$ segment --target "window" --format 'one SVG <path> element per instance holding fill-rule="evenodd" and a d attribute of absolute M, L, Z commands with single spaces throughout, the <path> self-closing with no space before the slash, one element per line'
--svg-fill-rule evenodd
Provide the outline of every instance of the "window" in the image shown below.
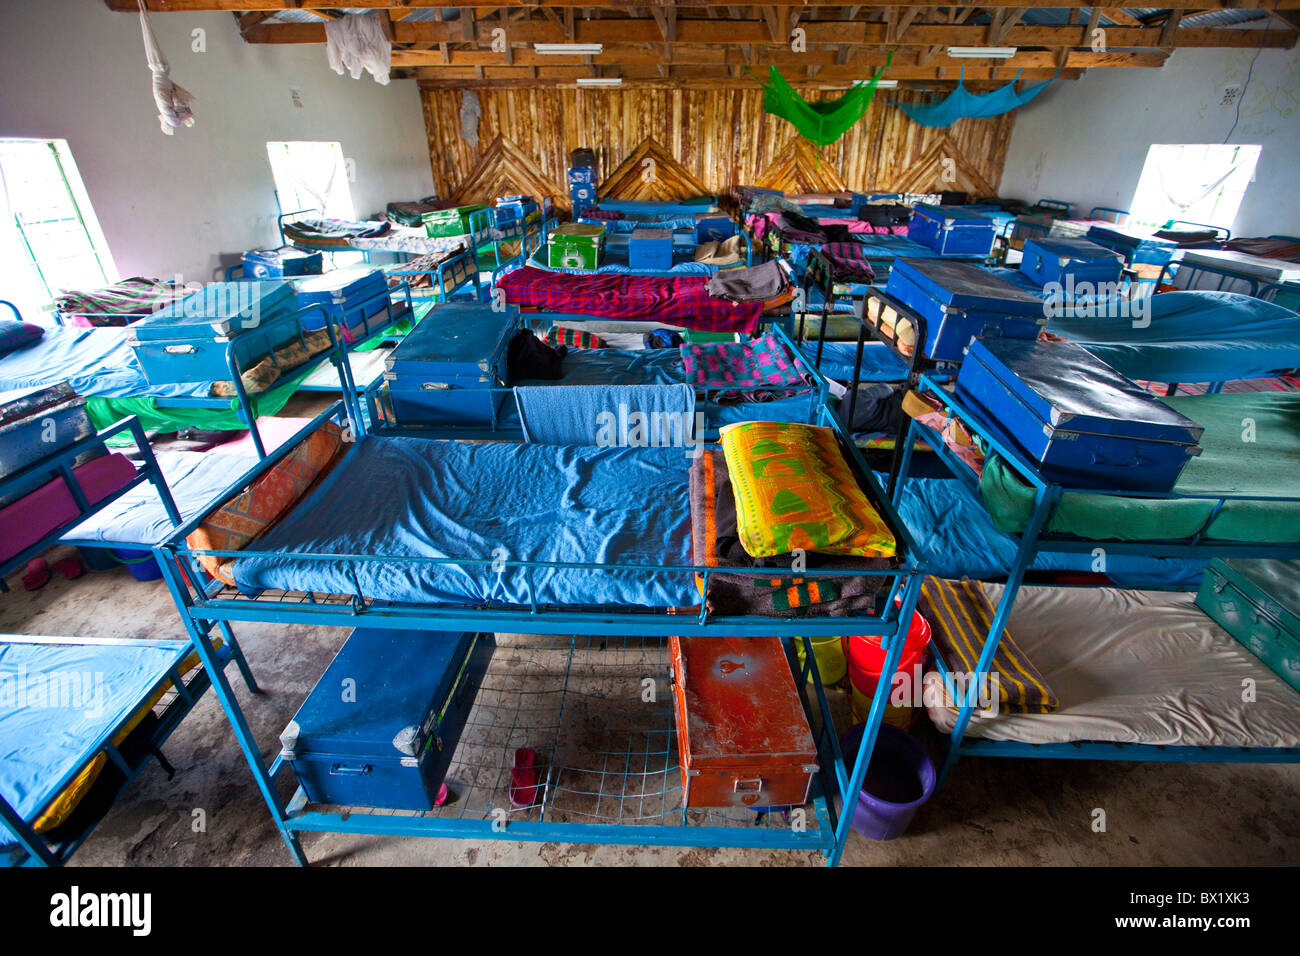
<path fill-rule="evenodd" d="M 1261 149 L 1259 145 L 1179 145 L 1157 144 L 1151 146 L 1130 208 L 1132 221 L 1138 225 L 1157 228 L 1170 220 L 1182 220 L 1231 228 L 1247 188 L 1252 180 Z"/>
<path fill-rule="evenodd" d="M 118 274 L 66 140 L 0 139 L 0 259 L 5 265 L 0 297 L 16 302 L 26 320 L 40 319 L 57 295 L 67 289 L 97 288 L 117 280 Z"/>
<path fill-rule="evenodd" d="M 350 191 L 347 165 L 339 142 L 268 142 L 267 149 L 281 213 L 289 213 L 304 210 L 312 210 L 330 218 L 355 219 L 355 212 Z"/>

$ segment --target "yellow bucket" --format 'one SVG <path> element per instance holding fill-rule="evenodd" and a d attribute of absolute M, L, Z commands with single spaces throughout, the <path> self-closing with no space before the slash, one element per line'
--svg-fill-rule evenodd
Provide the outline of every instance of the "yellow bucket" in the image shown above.
<path fill-rule="evenodd" d="M 805 639 L 811 643 L 818 671 L 824 686 L 829 686 L 839 683 L 847 674 L 847 663 L 842 649 L 841 636 L 824 636 L 811 638 L 795 637 L 794 642 L 797 656 L 801 669 L 805 661 Z"/>
<path fill-rule="evenodd" d="M 895 727 L 906 730 L 911 726 L 915 717 L 915 709 L 909 706 L 898 706 L 891 703 L 887 703 L 883 721 Z M 851 683 L 851 691 L 850 708 L 855 723 L 865 723 L 873 700 Z"/>

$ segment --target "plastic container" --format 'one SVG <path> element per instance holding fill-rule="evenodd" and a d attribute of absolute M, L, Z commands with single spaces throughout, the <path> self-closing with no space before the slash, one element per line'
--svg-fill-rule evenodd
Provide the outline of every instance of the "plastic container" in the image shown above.
<path fill-rule="evenodd" d="M 139 550 L 113 549 L 112 553 L 120 563 L 124 564 L 133 578 L 142 582 L 146 582 L 160 579 L 163 575 L 151 551 Z"/>
<path fill-rule="evenodd" d="M 852 817 L 852 828 L 870 839 L 883 841 L 896 838 L 906 831 L 916 812 L 933 794 L 937 779 L 936 767 L 924 747 L 906 732 L 885 724 L 880 728 L 867 772 Z M 865 725 L 858 725 L 841 737 L 841 748 L 847 764 L 852 764 L 860 745 Z"/>
<path fill-rule="evenodd" d="M 809 638 L 797 637 L 793 639 L 799 664 L 802 669 L 806 657 L 805 640 L 811 643 L 817 667 L 823 686 L 838 684 L 847 675 L 847 665 L 844 654 L 842 638 L 835 636 L 823 636 Z"/>
<path fill-rule="evenodd" d="M 851 684 L 851 709 L 856 720 L 865 721 L 883 669 L 886 655 L 879 635 L 842 637 L 842 647 Z M 918 668 L 923 666 L 931 635 L 930 623 L 918 612 L 914 612 L 899 662 L 899 670 L 915 681 Z M 910 726 L 914 717 L 914 707 L 887 704 L 884 720 L 887 724 L 902 728 Z M 910 701 L 913 688 L 909 687 L 907 696 Z"/>
<path fill-rule="evenodd" d="M 89 570 L 96 571 L 107 571 L 117 567 L 120 562 L 107 550 L 100 548 L 93 548 L 79 547 L 77 550 L 82 561 Z"/>

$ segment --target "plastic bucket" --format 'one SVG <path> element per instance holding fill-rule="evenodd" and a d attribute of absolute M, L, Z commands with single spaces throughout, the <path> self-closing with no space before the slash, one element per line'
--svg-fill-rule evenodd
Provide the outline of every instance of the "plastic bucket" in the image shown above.
<path fill-rule="evenodd" d="M 885 663 L 886 654 L 879 635 L 845 637 L 842 639 L 847 671 L 852 686 L 851 705 L 855 720 L 865 721 Z M 899 663 L 899 671 L 909 676 L 909 680 L 916 680 L 919 667 L 923 666 L 931 635 L 931 629 L 927 620 L 919 613 L 914 613 L 903 647 Z M 909 705 L 901 707 L 891 703 L 886 709 L 885 722 L 903 728 L 911 725 L 915 710 Z M 908 699 L 911 700 L 913 688 L 909 688 Z"/>
<path fill-rule="evenodd" d="M 160 579 L 162 575 L 161 571 L 151 551 L 139 550 L 114 549 L 112 553 L 120 562 L 126 566 L 131 576 L 138 581 L 145 582 Z"/>
<path fill-rule="evenodd" d="M 110 552 L 102 548 L 92 548 L 78 547 L 78 553 L 85 566 L 93 571 L 102 571 L 111 570 L 118 566 L 119 562 Z"/>
<path fill-rule="evenodd" d="M 835 636 L 810 637 L 794 637 L 794 643 L 800 668 L 804 665 L 806 656 L 805 641 L 811 644 L 818 671 L 823 685 L 828 686 L 839 683 L 847 673 L 847 665 L 844 655 L 841 637 Z"/>
<path fill-rule="evenodd" d="M 852 817 L 852 829 L 871 839 L 884 841 L 896 838 L 905 832 L 919 807 L 933 795 L 937 778 L 936 769 L 929 755 L 921 744 L 904 731 L 885 724 L 880 728 L 867 772 Z M 858 725 L 847 732 L 840 741 L 846 764 L 852 767 L 866 725 Z"/>

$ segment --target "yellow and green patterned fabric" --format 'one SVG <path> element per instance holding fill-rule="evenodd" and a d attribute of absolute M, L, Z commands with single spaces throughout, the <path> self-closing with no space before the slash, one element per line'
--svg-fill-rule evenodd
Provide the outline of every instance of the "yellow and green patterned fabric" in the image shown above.
<path fill-rule="evenodd" d="M 833 431 L 825 427 L 780 422 L 747 422 L 728 426 L 721 430 L 723 449 L 735 496 L 740 542 L 752 557 L 770 557 L 799 550 L 829 554 L 880 558 L 895 556 L 894 537 L 864 493 L 844 459 Z"/>

